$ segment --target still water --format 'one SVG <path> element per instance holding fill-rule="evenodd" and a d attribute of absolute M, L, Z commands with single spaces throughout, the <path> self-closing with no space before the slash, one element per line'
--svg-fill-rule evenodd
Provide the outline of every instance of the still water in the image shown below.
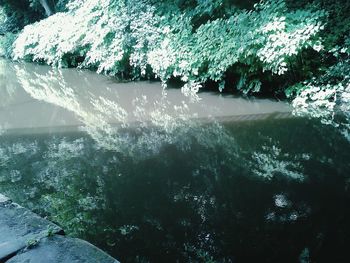
<path fill-rule="evenodd" d="M 196 97 L 182 95 L 178 89 L 162 89 L 159 83 L 144 82 L 118 83 L 114 80 L 91 72 L 74 70 L 57 70 L 33 64 L 16 64 L 1 60 L 0 65 L 0 192 L 7 195 L 19 203 L 61 225 L 69 235 L 86 239 L 124 262 L 349 262 L 350 232 L 350 144 L 334 127 L 322 125 L 318 120 L 292 117 L 288 104 L 267 100 L 248 100 L 209 93 L 201 93 Z"/>

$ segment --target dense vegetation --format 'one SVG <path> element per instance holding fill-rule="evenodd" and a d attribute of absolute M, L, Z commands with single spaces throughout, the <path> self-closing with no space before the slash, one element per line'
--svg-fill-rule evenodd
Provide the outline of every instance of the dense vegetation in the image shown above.
<path fill-rule="evenodd" d="M 54 1 L 22 0 L 17 2 L 1 0 L 3 22 L 1 28 L 7 34 L 1 39 L 2 55 L 13 58 L 46 63 L 53 66 L 87 68 L 124 79 L 159 78 L 165 82 L 170 79 L 180 79 L 185 83 L 183 89 L 186 94 L 195 93 L 203 85 L 217 88 L 221 91 L 237 91 L 247 94 L 272 94 L 282 97 L 297 98 L 293 104 L 300 113 L 307 112 L 324 117 L 326 122 L 333 122 L 335 112 L 349 106 L 350 40 L 350 2 L 342 0 L 267 0 L 263 1 L 195 0 L 160 1 L 150 0 L 114 0 Z M 60 11 L 53 15 L 45 7 L 44 2 L 50 5 L 51 12 Z M 21 30 L 25 24 L 29 24 Z"/>

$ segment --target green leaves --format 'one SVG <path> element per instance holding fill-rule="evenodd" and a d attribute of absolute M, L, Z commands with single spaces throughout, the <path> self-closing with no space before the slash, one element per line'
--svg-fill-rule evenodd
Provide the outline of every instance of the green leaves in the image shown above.
<path fill-rule="evenodd" d="M 323 27 L 319 20 L 324 16 L 324 12 L 309 9 L 289 11 L 284 0 L 268 0 L 256 5 L 254 9 L 249 11 L 242 9 L 228 9 L 227 3 L 221 0 L 211 1 L 199 1 L 193 9 L 190 5 L 178 7 L 176 3 L 167 1 L 155 3 L 149 0 L 138 1 L 106 0 L 84 0 L 78 4 L 73 1 L 68 5 L 69 12 L 59 13 L 37 23 L 26 27 L 19 36 L 14 45 L 14 59 L 31 58 L 35 61 L 42 61 L 58 67 L 77 66 L 84 68 L 94 68 L 98 72 L 123 77 L 133 78 L 157 76 L 164 81 L 170 78 L 179 77 L 186 82 L 204 83 L 210 80 L 218 83 L 222 82 L 227 71 L 237 65 L 243 66 L 240 74 L 247 75 L 247 82 L 240 89 L 245 92 L 259 92 L 261 83 L 257 76 L 263 72 L 279 75 L 285 74 L 289 68 L 290 58 L 298 55 L 301 50 L 312 47 L 318 50 L 322 48 L 318 35 Z M 196 19 L 208 14 L 211 19 Z M 219 8 L 225 5 L 224 12 Z"/>
<path fill-rule="evenodd" d="M 17 34 L 11 33 L 9 32 L 4 35 L 5 36 L 0 36 L 0 56 L 6 57 L 7 58 L 11 58 L 12 54 L 13 48 L 12 49 L 13 44 L 17 37 Z"/>

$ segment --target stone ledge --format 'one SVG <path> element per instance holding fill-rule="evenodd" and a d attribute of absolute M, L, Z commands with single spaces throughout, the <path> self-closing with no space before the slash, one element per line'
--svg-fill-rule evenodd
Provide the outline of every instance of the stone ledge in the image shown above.
<path fill-rule="evenodd" d="M 104 252 L 91 244 L 83 240 L 71 238 L 63 236 L 64 232 L 62 228 L 45 219 L 13 202 L 8 198 L 0 194 L 0 263 L 8 262 L 12 263 L 27 262 L 25 263 L 68 262 L 84 263 L 93 262 L 119 263 L 114 259 Z"/>
<path fill-rule="evenodd" d="M 5 262 L 9 258 L 28 246 L 32 242 L 39 240 L 51 234 L 63 233 L 62 229 L 56 225 L 40 217 L 34 213 L 20 206 L 1 194 L 0 197 L 0 262 Z"/>
<path fill-rule="evenodd" d="M 73 262 L 86 263 L 92 262 L 107 263 L 119 263 L 117 261 L 99 249 L 95 247 L 89 243 L 85 241 L 78 239 L 56 235 L 54 236 L 45 238 L 40 241 L 37 245 L 30 249 L 26 250 L 7 261 L 6 263 L 45 263 L 49 262 L 52 263 Z"/>

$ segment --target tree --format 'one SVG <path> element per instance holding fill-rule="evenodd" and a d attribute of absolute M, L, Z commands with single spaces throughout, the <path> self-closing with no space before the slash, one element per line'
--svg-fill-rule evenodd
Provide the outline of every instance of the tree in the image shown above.
<path fill-rule="evenodd" d="M 52 15 L 56 12 L 64 11 L 66 4 L 69 0 L 15 0 L 17 1 L 9 0 L 0 0 L 0 8 L 2 8 L 3 12 L 7 17 L 6 22 L 4 22 L 0 25 L 0 29 L 1 33 L 10 32 L 16 32 L 22 29 L 26 25 L 30 24 Z"/>
<path fill-rule="evenodd" d="M 45 0 L 40 0 L 40 3 L 41 5 L 45 10 L 46 15 L 49 16 L 53 14 L 54 12 L 54 8 L 53 1 Z"/>

